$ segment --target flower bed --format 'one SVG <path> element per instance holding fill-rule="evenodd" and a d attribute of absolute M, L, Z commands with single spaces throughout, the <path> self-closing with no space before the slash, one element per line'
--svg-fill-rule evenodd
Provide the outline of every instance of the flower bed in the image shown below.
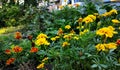
<path fill-rule="evenodd" d="M 24 33 L 20 32 L 16 32 L 14 38 L 12 34 L 10 41 L 9 39 L 4 46 L 5 47 L 1 47 L 1 51 L 0 62 L 4 64 L 1 64 L 1 69 L 5 70 L 6 69 L 10 67 L 12 67 L 16 69 L 22 69 L 22 68 L 27 70 L 38 69 L 45 69 L 52 70 L 50 69 L 57 70 L 73 70 L 71 69 L 80 70 L 97 70 L 95 69 L 102 70 L 118 70 L 120 67 L 120 41 L 119 37 L 120 33 L 120 26 L 119 28 L 120 22 L 120 16 L 119 18 L 120 11 L 118 7 L 113 8 L 109 6 L 111 8 L 107 9 L 109 8 L 98 6 L 101 7 L 98 11 L 97 7 L 98 7 L 91 3 L 90 3 L 83 6 L 76 6 L 78 7 L 66 6 L 60 9 L 62 10 L 53 11 L 47 18 L 43 18 L 45 19 L 44 23 L 47 23 L 46 28 L 47 26 L 46 31 L 41 31 L 37 32 L 32 35 L 26 34 L 28 35 L 24 35 Z M 104 10 L 103 13 L 100 13 L 100 10 Z M 48 20 L 49 17 L 53 17 L 51 18 Z M 30 63 L 33 62 L 33 64 Z"/>

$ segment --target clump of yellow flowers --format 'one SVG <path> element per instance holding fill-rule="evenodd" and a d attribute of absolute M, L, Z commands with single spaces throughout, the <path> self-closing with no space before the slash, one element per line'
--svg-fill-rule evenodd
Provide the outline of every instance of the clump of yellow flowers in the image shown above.
<path fill-rule="evenodd" d="M 79 31 L 79 35 L 83 35 L 88 32 L 89 32 L 89 29 L 86 29 L 84 30 L 80 32 Z"/>
<path fill-rule="evenodd" d="M 87 24 L 95 21 L 96 20 L 96 16 L 92 15 L 89 15 L 83 19 L 82 22 L 85 22 Z"/>
<path fill-rule="evenodd" d="M 62 37 L 65 39 L 70 40 L 74 34 L 72 33 L 68 34 L 66 34 Z"/>
<path fill-rule="evenodd" d="M 72 27 L 69 25 L 67 25 L 66 24 L 65 29 L 70 29 Z"/>
<path fill-rule="evenodd" d="M 49 45 L 50 43 L 45 39 L 48 38 L 46 34 L 41 33 L 41 34 L 38 35 L 35 41 L 35 44 L 39 46 L 42 45 Z"/>
<path fill-rule="evenodd" d="M 101 16 L 107 17 L 105 16 L 111 16 L 113 14 L 118 14 L 116 9 L 112 9 L 111 11 L 103 13 Z"/>
<path fill-rule="evenodd" d="M 67 42 L 63 42 L 62 47 L 65 47 L 70 45 L 71 44 Z"/>
<path fill-rule="evenodd" d="M 42 63 L 37 66 L 37 69 L 40 69 L 44 68 L 45 64 L 45 61 L 49 60 L 48 59 L 48 57 L 45 57 L 42 61 Z"/>
<path fill-rule="evenodd" d="M 106 44 L 98 44 L 95 46 L 98 51 L 104 51 L 112 49 L 116 49 L 117 48 L 117 44 L 115 43 L 110 43 Z"/>
<path fill-rule="evenodd" d="M 116 29 L 111 26 L 107 26 L 109 27 L 105 27 L 98 29 L 100 30 L 97 30 L 96 34 L 101 36 L 105 35 L 106 39 L 107 37 L 112 38 L 114 34 L 118 34 L 116 33 L 118 32 L 114 31 Z"/>
<path fill-rule="evenodd" d="M 54 36 L 56 37 L 52 37 L 51 40 L 54 41 L 55 41 L 59 38 L 61 37 L 59 36 Z"/>
<path fill-rule="evenodd" d="M 116 24 L 120 23 L 120 21 L 116 19 L 112 19 L 112 21 L 115 25 Z"/>
<path fill-rule="evenodd" d="M 42 63 L 38 65 L 37 68 L 38 69 L 44 68 L 45 63 Z"/>

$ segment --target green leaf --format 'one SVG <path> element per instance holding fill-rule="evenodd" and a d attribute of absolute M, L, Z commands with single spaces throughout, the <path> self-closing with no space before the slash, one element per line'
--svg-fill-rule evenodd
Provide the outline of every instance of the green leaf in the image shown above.
<path fill-rule="evenodd" d="M 100 67 L 107 68 L 108 66 L 104 64 L 99 64 L 102 66 Z"/>
<path fill-rule="evenodd" d="M 80 59 L 85 59 L 86 57 L 85 56 L 81 56 Z"/>
<path fill-rule="evenodd" d="M 116 66 L 120 66 L 120 64 L 115 64 Z"/>
<path fill-rule="evenodd" d="M 97 64 L 94 64 L 90 67 L 95 68 L 97 67 Z"/>
<path fill-rule="evenodd" d="M 92 55 L 88 53 L 86 53 L 84 54 L 88 56 L 86 57 L 91 57 Z"/>
<path fill-rule="evenodd" d="M 45 55 L 47 53 L 43 50 L 41 50 L 36 53 L 39 55 Z"/>

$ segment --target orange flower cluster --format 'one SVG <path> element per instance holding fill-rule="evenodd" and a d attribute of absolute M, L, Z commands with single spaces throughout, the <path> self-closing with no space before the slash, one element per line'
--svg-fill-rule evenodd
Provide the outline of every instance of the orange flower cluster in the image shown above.
<path fill-rule="evenodd" d="M 117 45 L 120 45 L 120 40 L 119 38 L 116 42 Z"/>
<path fill-rule="evenodd" d="M 11 54 L 11 53 L 10 49 L 6 49 L 5 52 L 7 54 Z"/>
<path fill-rule="evenodd" d="M 17 53 L 21 52 L 23 50 L 22 47 L 16 46 L 13 48 L 13 50 L 16 54 Z"/>
<path fill-rule="evenodd" d="M 16 40 L 17 39 L 21 39 L 22 38 L 22 34 L 20 32 L 16 32 L 15 35 Z"/>
<path fill-rule="evenodd" d="M 30 51 L 32 53 L 38 52 L 38 48 L 34 47 L 32 47 Z"/>
<path fill-rule="evenodd" d="M 12 64 L 15 60 L 15 58 L 10 58 L 6 61 L 6 65 L 8 65 Z"/>

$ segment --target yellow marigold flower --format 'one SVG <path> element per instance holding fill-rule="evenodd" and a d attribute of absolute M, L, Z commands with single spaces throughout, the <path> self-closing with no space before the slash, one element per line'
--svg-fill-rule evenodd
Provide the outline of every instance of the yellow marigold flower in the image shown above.
<path fill-rule="evenodd" d="M 79 32 L 79 36 L 80 35 L 86 34 L 83 32 Z"/>
<path fill-rule="evenodd" d="M 48 58 L 48 57 L 46 57 L 41 61 L 44 62 L 49 59 Z"/>
<path fill-rule="evenodd" d="M 77 26 L 76 29 L 80 29 L 80 26 Z"/>
<path fill-rule="evenodd" d="M 118 32 L 114 31 L 116 29 L 112 26 L 108 26 L 109 29 L 113 31 L 113 34 L 118 34 Z"/>
<path fill-rule="evenodd" d="M 70 33 L 75 34 L 75 31 L 72 29 L 70 32 Z"/>
<path fill-rule="evenodd" d="M 96 20 L 96 16 L 92 15 L 88 15 L 87 17 L 89 17 L 93 19 L 94 20 Z"/>
<path fill-rule="evenodd" d="M 55 36 L 56 39 L 60 38 L 60 36 Z"/>
<path fill-rule="evenodd" d="M 118 14 L 116 9 L 113 9 L 109 12 L 112 14 Z"/>
<path fill-rule="evenodd" d="M 98 51 L 105 51 L 105 44 L 98 44 L 95 46 Z"/>
<path fill-rule="evenodd" d="M 43 66 L 46 64 L 42 63 L 38 65 L 37 68 L 37 69 L 41 69 L 45 67 Z"/>
<path fill-rule="evenodd" d="M 90 30 L 86 29 L 83 31 L 84 33 L 89 32 L 89 31 Z"/>
<path fill-rule="evenodd" d="M 63 32 L 62 28 L 59 28 L 57 35 L 62 35 L 63 33 Z"/>
<path fill-rule="evenodd" d="M 93 19 L 90 17 L 85 17 L 82 22 L 85 22 L 87 24 L 93 22 Z"/>
<path fill-rule="evenodd" d="M 50 45 L 50 43 L 46 40 L 44 44 L 45 45 Z"/>
<path fill-rule="evenodd" d="M 94 13 L 95 17 L 96 16 L 100 15 L 98 13 Z"/>
<path fill-rule="evenodd" d="M 101 15 L 105 17 L 107 16 L 110 16 L 112 14 L 108 12 L 106 12 Z"/>
<path fill-rule="evenodd" d="M 116 24 L 120 23 L 120 21 L 116 19 L 113 19 L 112 22 Z"/>
<path fill-rule="evenodd" d="M 106 17 L 107 16 L 111 16 L 113 14 L 118 14 L 116 9 L 112 9 L 111 11 L 103 13 L 102 16 Z"/>
<path fill-rule="evenodd" d="M 35 44 L 39 46 L 42 45 L 49 45 L 50 43 L 45 39 L 47 38 L 39 38 L 41 39 L 37 39 L 35 42 Z"/>
<path fill-rule="evenodd" d="M 72 38 L 72 34 L 66 34 L 68 35 L 64 35 L 63 38 L 70 40 Z"/>
<path fill-rule="evenodd" d="M 73 38 L 69 35 L 64 35 L 63 39 L 64 38 L 69 39 Z"/>
<path fill-rule="evenodd" d="M 37 37 L 37 39 L 42 38 L 48 38 L 46 34 L 41 33 L 41 35 L 40 33 Z"/>
<path fill-rule="evenodd" d="M 70 29 L 72 27 L 69 25 L 67 25 L 66 24 L 65 29 Z"/>
<path fill-rule="evenodd" d="M 63 42 L 62 47 L 64 47 L 69 45 L 71 44 L 67 42 Z"/>
<path fill-rule="evenodd" d="M 107 45 L 106 43 L 106 48 L 109 49 L 116 49 L 117 48 L 117 44 L 115 43 L 108 43 Z"/>
<path fill-rule="evenodd" d="M 81 23 L 83 19 L 80 17 L 77 21 L 80 23 L 80 21 Z"/>
<path fill-rule="evenodd" d="M 108 29 L 106 28 L 102 28 L 98 30 L 97 30 L 96 34 L 101 36 L 104 35 L 105 31 L 103 31 Z"/>
<path fill-rule="evenodd" d="M 75 40 L 79 40 L 79 37 L 75 36 L 74 38 Z"/>
<path fill-rule="evenodd" d="M 101 36 L 104 35 L 107 37 L 112 38 L 113 36 L 113 34 L 117 34 L 117 32 L 113 30 L 115 29 L 111 26 L 107 26 L 109 27 L 104 27 L 98 30 L 97 30 L 96 34 Z"/>
<path fill-rule="evenodd" d="M 36 46 L 37 45 L 43 45 L 45 43 L 46 39 L 45 38 L 41 38 L 35 41 Z"/>
<path fill-rule="evenodd" d="M 54 37 L 51 38 L 52 41 L 56 41 L 56 38 Z"/>
<path fill-rule="evenodd" d="M 79 35 L 82 35 L 90 31 L 87 29 L 83 30 L 85 31 L 79 32 Z"/>
<path fill-rule="evenodd" d="M 112 30 L 112 31 L 116 29 L 112 26 L 108 26 L 108 28 Z"/>

